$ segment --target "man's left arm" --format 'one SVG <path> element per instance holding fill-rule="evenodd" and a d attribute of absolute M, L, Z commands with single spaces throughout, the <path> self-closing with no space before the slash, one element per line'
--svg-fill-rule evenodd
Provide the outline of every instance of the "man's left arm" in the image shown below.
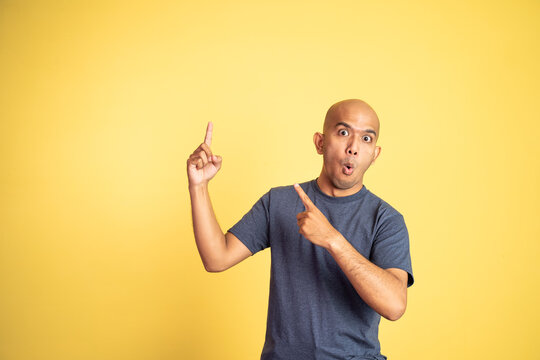
<path fill-rule="evenodd" d="M 395 268 L 384 269 L 372 263 L 361 254 L 338 232 L 334 238 L 329 239 L 326 248 L 333 257 L 363 300 L 379 314 L 389 320 L 396 321 L 405 313 L 407 302 L 407 284 L 408 276 L 407 272 L 401 269 Z"/>
<path fill-rule="evenodd" d="M 330 224 L 326 218 L 312 202 L 299 185 L 295 184 L 295 188 L 306 208 L 306 211 L 299 213 L 297 217 L 299 232 L 311 242 L 328 250 L 363 300 L 379 314 L 389 320 L 395 321 L 401 317 L 405 311 L 407 302 L 407 287 L 408 275 L 406 271 L 396 268 L 384 269 L 372 263 L 362 255 Z"/>

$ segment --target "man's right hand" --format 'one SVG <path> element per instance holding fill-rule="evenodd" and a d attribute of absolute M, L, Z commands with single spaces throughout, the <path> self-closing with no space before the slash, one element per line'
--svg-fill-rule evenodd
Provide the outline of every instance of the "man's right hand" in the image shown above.
<path fill-rule="evenodd" d="M 189 186 L 194 186 L 204 184 L 206 183 L 214 177 L 221 167 L 222 161 L 221 156 L 213 155 L 210 148 L 212 139 L 212 134 L 213 126 L 212 122 L 209 122 L 207 128 L 204 142 L 191 154 L 187 161 L 187 169 Z"/>

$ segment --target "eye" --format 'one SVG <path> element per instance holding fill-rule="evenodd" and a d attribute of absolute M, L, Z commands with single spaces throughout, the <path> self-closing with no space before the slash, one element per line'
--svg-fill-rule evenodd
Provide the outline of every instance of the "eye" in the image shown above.
<path fill-rule="evenodd" d="M 340 129 L 342 130 L 339 130 L 339 134 L 343 136 L 347 136 L 349 134 L 348 130 L 344 129 Z"/>
<path fill-rule="evenodd" d="M 369 140 L 365 140 L 369 142 L 372 140 L 371 137 L 372 136 L 365 135 L 364 134 L 363 139 L 367 139 L 366 138 Z"/>

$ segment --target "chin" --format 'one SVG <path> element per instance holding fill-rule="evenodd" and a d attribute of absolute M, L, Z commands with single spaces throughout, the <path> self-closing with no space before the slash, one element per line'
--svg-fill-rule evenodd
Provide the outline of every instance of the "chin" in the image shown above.
<path fill-rule="evenodd" d="M 350 179 L 344 180 L 336 179 L 332 179 L 332 181 L 331 181 L 335 188 L 342 190 L 347 190 L 352 188 L 360 182 L 358 179 Z"/>

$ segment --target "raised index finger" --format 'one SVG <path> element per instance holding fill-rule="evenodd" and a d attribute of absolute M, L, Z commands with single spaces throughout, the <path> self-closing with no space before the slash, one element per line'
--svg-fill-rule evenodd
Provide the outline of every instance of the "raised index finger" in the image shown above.
<path fill-rule="evenodd" d="M 212 138 L 213 124 L 212 122 L 208 122 L 205 139 L 204 142 L 209 146 L 211 146 Z"/>
<path fill-rule="evenodd" d="M 310 199 L 304 191 L 299 184 L 295 183 L 294 186 L 295 189 L 304 205 L 306 209 L 306 210 L 316 208 L 312 201 Z"/>

